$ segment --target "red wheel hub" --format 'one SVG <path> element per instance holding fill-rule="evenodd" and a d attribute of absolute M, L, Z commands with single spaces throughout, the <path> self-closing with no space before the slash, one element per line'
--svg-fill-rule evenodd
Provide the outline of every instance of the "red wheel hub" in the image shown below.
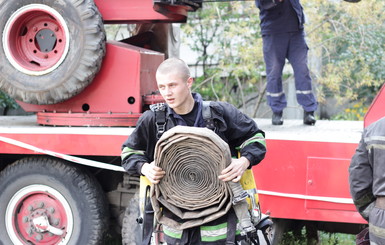
<path fill-rule="evenodd" d="M 32 4 L 24 7 L 15 12 L 8 21 L 5 30 L 5 39 L 4 48 L 6 52 L 8 60 L 19 70 L 25 73 L 32 72 L 40 72 L 44 71 L 49 72 L 60 64 L 66 54 L 68 45 L 68 31 L 64 21 L 58 13 L 53 9 L 44 5 Z"/>
<path fill-rule="evenodd" d="M 15 233 L 19 240 L 27 242 L 27 241 L 31 241 L 35 244 L 40 245 L 48 245 L 59 244 L 67 234 L 67 227 L 68 223 L 66 211 L 60 201 L 51 194 L 40 191 L 33 191 L 19 198 L 12 211 L 13 215 L 12 224 Z"/>

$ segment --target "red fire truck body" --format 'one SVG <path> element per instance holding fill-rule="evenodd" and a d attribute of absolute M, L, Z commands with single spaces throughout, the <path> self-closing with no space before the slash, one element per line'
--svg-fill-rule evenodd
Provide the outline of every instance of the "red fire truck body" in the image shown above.
<path fill-rule="evenodd" d="M 86 37 L 98 29 L 98 20 L 82 33 L 72 32 L 72 28 L 78 31 L 77 20 L 87 26 L 90 16 L 94 16 L 96 10 L 92 6 L 93 0 L 65 1 L 67 5 L 60 6 L 59 1 L 35 3 L 28 1 L 10 1 L 0 0 L 0 8 L 7 21 L 0 25 L 2 40 L 0 71 L 0 86 L 12 95 L 25 110 L 37 114 L 29 116 L 9 116 L 0 118 L 0 187 L 2 191 L 0 195 L 0 227 L 0 244 L 27 244 L 28 240 L 36 244 L 100 244 L 105 229 L 104 222 L 108 217 L 121 226 L 124 211 L 130 204 L 137 181 L 127 176 L 120 165 L 121 145 L 134 129 L 135 122 L 147 106 L 158 101 L 154 76 L 156 68 L 164 58 L 164 54 L 142 47 L 147 47 L 146 37 L 139 38 L 140 48 L 131 42 L 109 42 L 99 50 L 103 63 L 95 64 L 87 60 L 87 55 L 79 57 L 82 61 L 77 64 L 75 60 L 57 65 L 57 58 L 50 60 L 52 55 L 59 53 L 74 57 L 83 49 L 75 52 L 77 45 L 85 45 L 84 50 L 92 49 L 95 41 L 103 41 L 105 37 L 97 37 L 89 42 L 76 44 L 67 49 L 39 50 L 43 46 L 50 48 L 49 43 L 23 38 L 33 32 L 44 34 L 46 30 L 53 36 L 59 31 L 62 38 L 54 41 L 71 43 L 79 35 Z M 304 126 L 300 120 L 286 120 L 282 127 L 273 127 L 267 119 L 256 119 L 257 124 L 266 134 L 268 152 L 265 160 L 253 169 L 263 212 L 278 220 L 315 221 L 322 223 L 365 224 L 365 222 L 356 211 L 349 194 L 348 177 L 348 165 L 359 141 L 364 126 L 364 122 L 330 121 L 318 120 L 314 127 Z M 104 23 L 160 23 L 185 22 L 188 11 L 199 7 L 198 1 L 115 0 L 108 1 L 94 0 Z M 76 92 L 71 98 L 52 102 L 58 94 L 55 87 L 50 95 L 44 89 L 29 98 L 28 91 L 34 93 L 36 89 L 27 87 L 38 79 L 50 81 L 49 87 L 62 77 L 69 80 L 74 78 L 66 75 L 75 69 L 75 79 L 83 76 L 76 74 L 84 64 L 100 67 L 91 84 Z M 385 94 L 382 88 L 366 117 L 365 126 L 383 116 L 382 107 L 385 102 Z M 78 19 L 66 12 L 68 6 L 80 12 Z M 8 77 L 16 84 L 14 89 L 6 81 Z M 58 67 L 47 72 L 53 65 Z M 73 84 L 64 84 L 66 89 Z M 27 25 L 32 21 L 36 26 Z M 15 92 L 24 89 L 28 92 Z M 40 60 L 45 56 L 46 62 Z"/>
<path fill-rule="evenodd" d="M 357 146 L 363 129 L 363 122 L 341 121 L 318 121 L 315 127 L 307 127 L 301 124 L 301 120 L 285 120 L 285 125 L 279 128 L 260 123 L 260 127 L 266 131 L 268 153 L 264 161 L 258 166 L 254 168 L 255 179 L 258 187 L 263 211 L 269 213 L 273 217 L 291 219 L 339 222 L 363 223 L 364 221 L 356 211 L 349 193 L 348 172 L 348 166 Z"/>

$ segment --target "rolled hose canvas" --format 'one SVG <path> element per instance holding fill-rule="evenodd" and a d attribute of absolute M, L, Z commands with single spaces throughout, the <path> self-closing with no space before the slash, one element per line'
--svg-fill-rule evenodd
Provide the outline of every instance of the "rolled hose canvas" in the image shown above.
<path fill-rule="evenodd" d="M 161 167 L 166 173 L 165 177 L 157 184 L 151 186 L 151 201 L 155 212 L 155 216 L 159 222 L 175 229 L 184 229 L 202 225 L 206 223 L 214 220 L 224 215 L 228 212 L 232 205 L 233 194 L 228 183 L 218 179 L 221 171 L 231 163 L 231 154 L 227 143 L 211 130 L 206 128 L 202 128 L 182 126 L 177 126 L 165 132 L 157 143 L 155 151 L 155 165 Z M 162 208 L 166 208 L 178 217 L 178 221 L 164 216 L 162 212 Z"/>

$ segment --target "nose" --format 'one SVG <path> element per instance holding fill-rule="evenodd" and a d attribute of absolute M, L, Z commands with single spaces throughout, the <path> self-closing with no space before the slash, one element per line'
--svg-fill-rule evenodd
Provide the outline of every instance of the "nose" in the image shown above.
<path fill-rule="evenodd" d="M 171 95 L 172 93 L 172 89 L 168 87 L 166 87 L 165 92 L 166 95 Z"/>

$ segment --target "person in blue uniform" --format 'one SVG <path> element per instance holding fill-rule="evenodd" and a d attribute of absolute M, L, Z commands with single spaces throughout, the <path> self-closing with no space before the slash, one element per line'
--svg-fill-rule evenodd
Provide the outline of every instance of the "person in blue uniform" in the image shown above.
<path fill-rule="evenodd" d="M 294 72 L 297 102 L 304 108 L 304 117 L 303 122 L 307 125 L 314 125 L 316 121 L 314 115 L 318 104 L 312 90 L 311 78 L 307 63 L 308 47 L 305 40 L 304 24 L 305 20 L 303 10 L 299 0 L 255 0 L 257 6 L 260 10 L 260 21 L 261 33 L 263 40 L 263 50 L 267 76 L 267 101 L 273 112 L 272 121 L 273 125 L 283 125 L 283 111 L 287 104 L 286 98 L 282 85 L 282 73 L 286 58 L 290 62 L 293 68 Z"/>

